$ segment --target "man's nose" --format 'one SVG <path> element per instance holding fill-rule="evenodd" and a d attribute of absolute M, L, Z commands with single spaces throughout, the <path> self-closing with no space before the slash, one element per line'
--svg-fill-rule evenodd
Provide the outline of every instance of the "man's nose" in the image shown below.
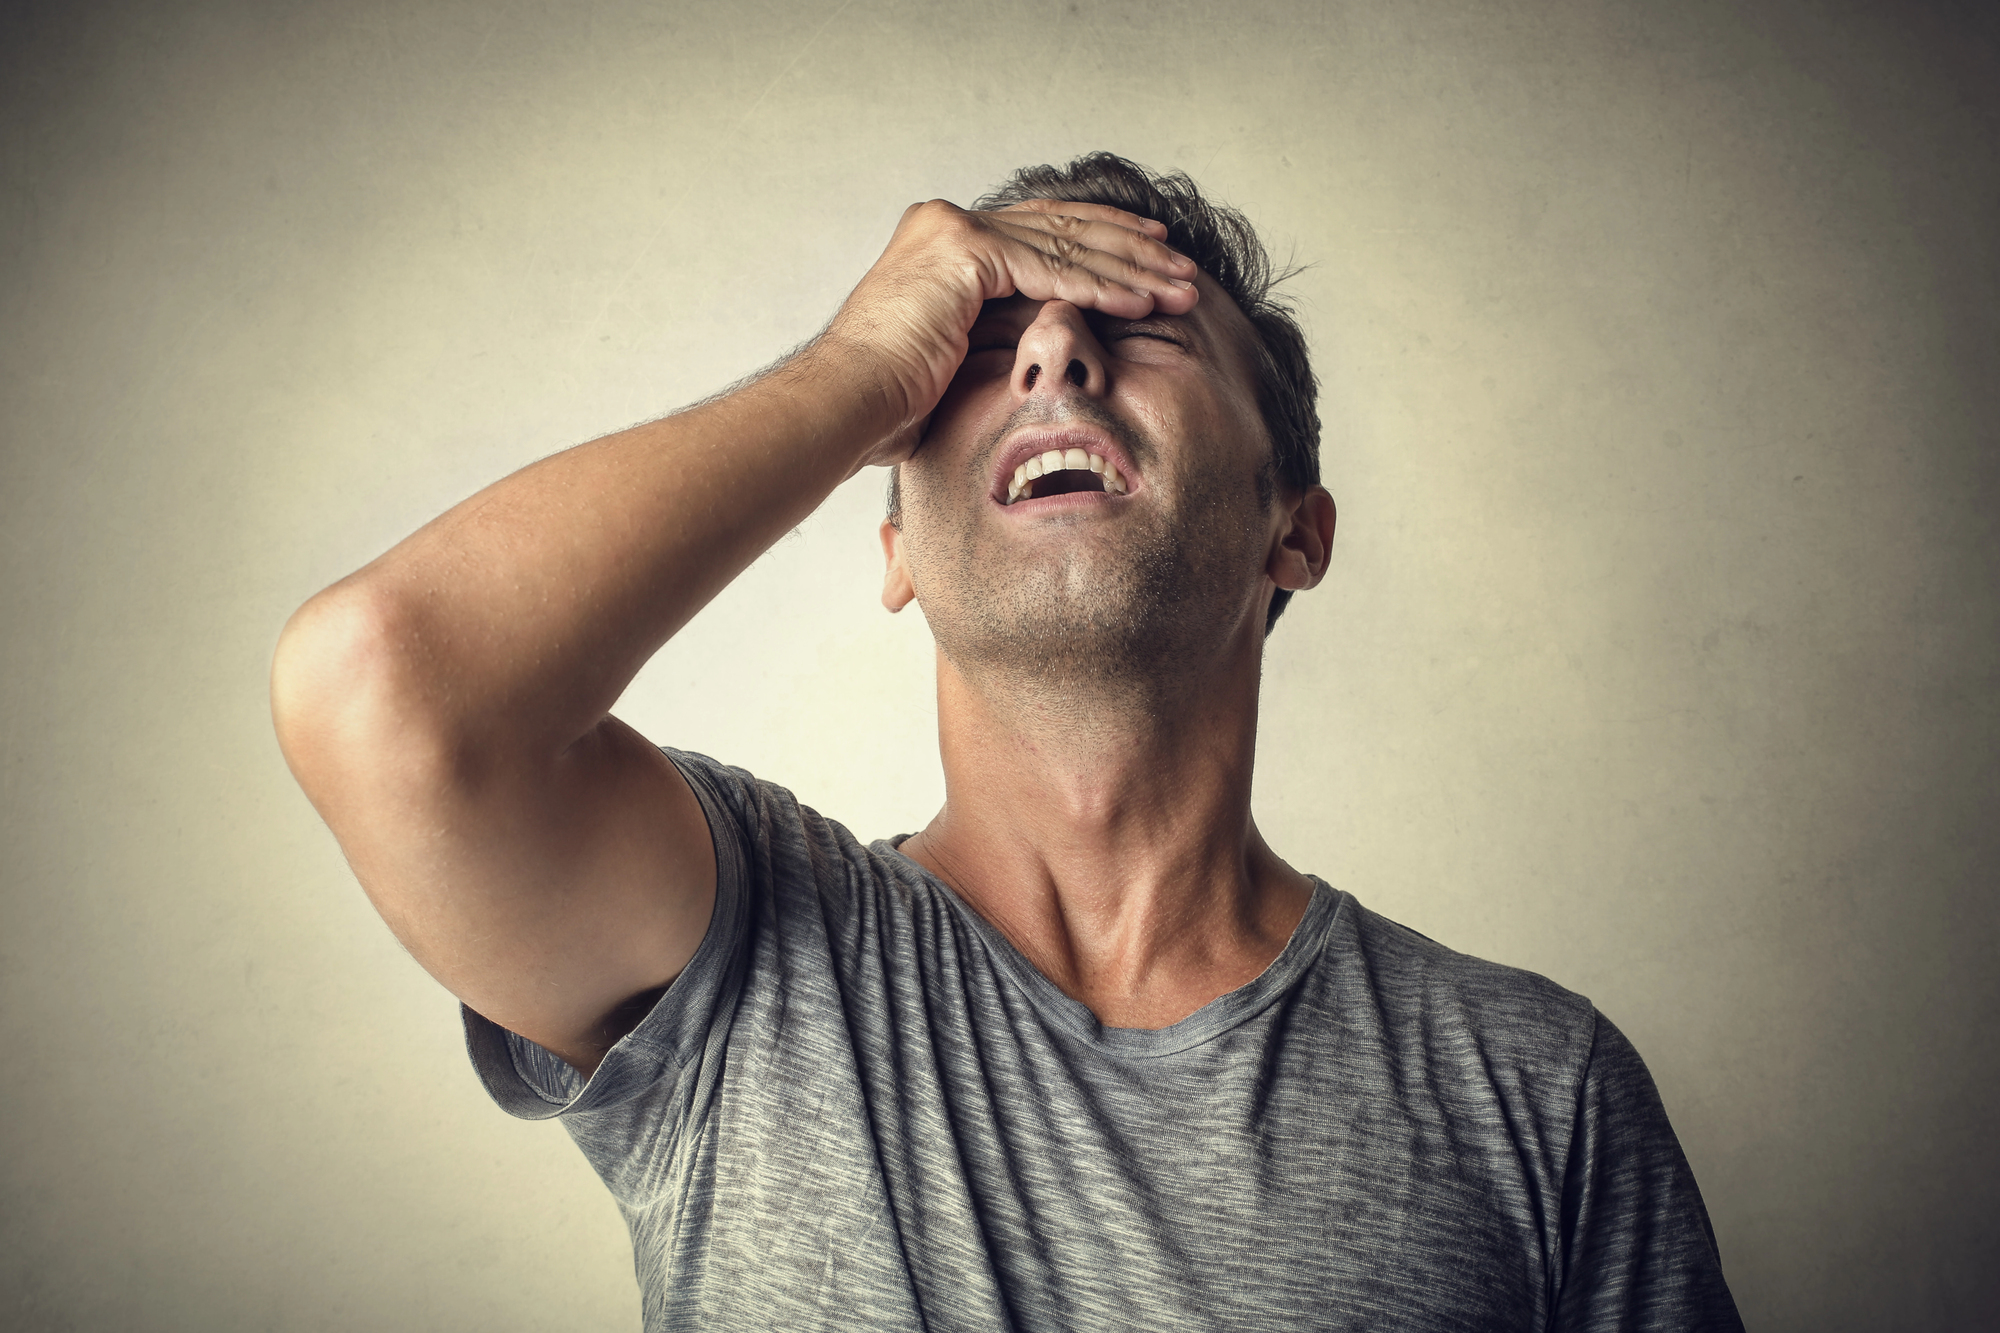
<path fill-rule="evenodd" d="M 1063 300 L 1048 300 L 1019 338 L 1012 379 L 1015 393 L 1023 399 L 1038 392 L 1059 396 L 1072 391 L 1100 398 L 1107 390 L 1106 356 L 1079 308 Z"/>

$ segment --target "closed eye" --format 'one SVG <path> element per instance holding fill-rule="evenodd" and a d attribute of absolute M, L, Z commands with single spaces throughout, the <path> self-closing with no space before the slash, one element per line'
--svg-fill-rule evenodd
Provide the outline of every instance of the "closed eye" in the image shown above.
<path fill-rule="evenodd" d="M 1101 340 L 1107 343 L 1132 338 L 1141 338 L 1158 341 L 1185 348 L 1186 344 L 1177 329 L 1165 323 L 1138 321 L 1131 322 L 1104 320 L 1098 325 L 1098 333 Z"/>
<path fill-rule="evenodd" d="M 1157 328 L 1145 327 L 1133 327 L 1109 330 L 1105 336 L 1106 344 L 1119 343 L 1131 340 L 1142 340 L 1163 343 L 1183 351 L 1187 351 L 1187 343 L 1180 337 Z"/>

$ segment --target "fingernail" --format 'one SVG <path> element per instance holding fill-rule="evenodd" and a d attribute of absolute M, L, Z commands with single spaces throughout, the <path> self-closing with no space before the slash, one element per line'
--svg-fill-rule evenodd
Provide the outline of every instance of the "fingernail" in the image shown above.
<path fill-rule="evenodd" d="M 1194 262 L 1188 257 L 1179 253 L 1170 250 L 1170 256 L 1177 264 L 1190 265 Z"/>
<path fill-rule="evenodd" d="M 1173 286 L 1182 289 L 1189 289 L 1194 286 L 1193 282 L 1169 278 L 1168 281 Z"/>

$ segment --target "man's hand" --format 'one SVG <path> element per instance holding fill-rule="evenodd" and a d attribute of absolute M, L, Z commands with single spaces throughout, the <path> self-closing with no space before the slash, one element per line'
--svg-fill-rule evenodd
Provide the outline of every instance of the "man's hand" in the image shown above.
<path fill-rule="evenodd" d="M 907 208 L 884 253 L 849 296 L 820 340 L 826 352 L 877 373 L 901 424 L 865 461 L 878 464 L 899 463 L 914 447 L 926 418 L 946 391 L 967 351 L 967 336 L 985 301 L 1018 295 L 1037 300 L 1057 299 L 1125 319 L 1141 318 L 1156 309 L 1183 315 L 1197 300 L 1195 263 L 1165 245 L 1166 225 L 1109 206 L 1039 199 L 997 211 L 972 212 L 935 200 Z"/>

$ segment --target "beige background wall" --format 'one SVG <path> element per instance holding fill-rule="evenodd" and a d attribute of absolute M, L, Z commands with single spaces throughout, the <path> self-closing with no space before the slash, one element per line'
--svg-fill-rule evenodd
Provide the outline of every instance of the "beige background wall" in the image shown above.
<path fill-rule="evenodd" d="M 1948 1329 L 1998 1317 L 1996 775 L 1996 313 L 1996 26 L 1989 7 L 1694 3 L 917 3 L 877 0 L 566 5 L 418 2 L 9 6 L 0 22 L 0 670 L 0 1130 L 0 1325 L 29 1331 L 632 1328 L 638 1308 L 616 1211 L 558 1127 L 515 1124 L 485 1102 L 463 1058 L 453 1007 L 376 922 L 275 751 L 263 683 L 275 632 L 296 603 L 479 485 L 538 455 L 706 394 L 811 332 L 870 261 L 908 201 L 969 197 L 1013 166 L 1102 146 L 1193 173 L 1313 268 L 1294 283 L 1326 381 L 1327 473 L 1343 512 L 1333 576 L 1297 603 L 1272 643 L 1257 808 L 1273 844 L 1377 908 L 1461 949 L 1535 969 L 1593 997 L 1647 1054 L 1705 1191 L 1742 1310 L 1755 1330 Z M 919 826 L 940 796 L 924 624 L 877 608 L 874 474 L 845 488 L 651 665 L 621 709 L 647 732 L 782 780 L 868 837 Z"/>

